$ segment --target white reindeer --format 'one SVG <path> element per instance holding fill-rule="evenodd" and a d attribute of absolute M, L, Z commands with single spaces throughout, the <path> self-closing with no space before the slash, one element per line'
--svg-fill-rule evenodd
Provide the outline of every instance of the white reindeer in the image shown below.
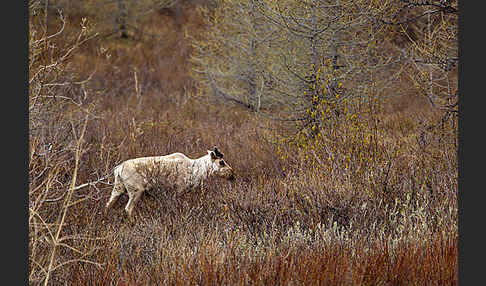
<path fill-rule="evenodd" d="M 215 146 L 212 151 L 208 150 L 206 155 L 196 159 L 191 159 L 181 153 L 175 153 L 163 156 L 145 157 L 132 159 L 125 161 L 114 168 L 114 186 L 109 200 L 106 205 L 107 210 L 113 205 L 121 194 L 127 193 L 129 197 L 125 210 L 130 218 L 132 217 L 134 208 L 144 191 L 151 188 L 164 187 L 174 187 L 178 189 L 201 188 L 205 180 L 210 176 L 215 175 L 230 180 L 235 180 L 235 175 L 233 170 L 223 159 L 223 155 Z"/>

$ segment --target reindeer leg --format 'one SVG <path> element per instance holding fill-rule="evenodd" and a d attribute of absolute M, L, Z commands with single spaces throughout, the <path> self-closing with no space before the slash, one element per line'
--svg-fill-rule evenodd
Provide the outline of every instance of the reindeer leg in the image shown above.
<path fill-rule="evenodd" d="M 124 186 L 119 182 L 118 177 L 115 177 L 114 187 L 111 194 L 110 198 L 106 205 L 106 209 L 108 209 L 112 207 L 115 202 L 116 202 L 120 195 L 124 193 Z"/>
<path fill-rule="evenodd" d="M 136 204 L 141 197 L 141 194 L 142 196 L 144 190 L 136 190 L 138 191 L 129 192 L 129 200 L 125 208 L 125 210 L 130 218 L 134 217 L 133 216 L 133 211 L 134 209 Z"/>

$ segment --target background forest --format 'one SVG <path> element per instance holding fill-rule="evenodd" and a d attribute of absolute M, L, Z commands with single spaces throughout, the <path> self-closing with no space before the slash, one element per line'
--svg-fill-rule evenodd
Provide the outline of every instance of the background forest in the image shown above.
<path fill-rule="evenodd" d="M 458 123 L 458 1 L 365 0 L 184 0 L 29 0 L 29 192 L 28 198 L 29 284 L 40 285 L 458 285 L 457 177 Z M 182 194 L 153 189 L 141 198 L 132 223 L 122 210 L 128 199 L 123 195 L 112 210 L 103 210 L 112 188 L 114 166 L 130 158 L 182 152 L 192 158 L 199 157 L 216 144 L 239 177 L 232 183 L 213 178 L 203 190 Z"/>

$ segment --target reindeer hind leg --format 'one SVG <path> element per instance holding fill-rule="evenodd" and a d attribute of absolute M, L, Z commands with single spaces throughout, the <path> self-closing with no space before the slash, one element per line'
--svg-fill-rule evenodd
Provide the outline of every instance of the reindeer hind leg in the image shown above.
<path fill-rule="evenodd" d="M 107 210 L 108 209 L 112 207 L 119 197 L 119 196 L 125 192 L 123 184 L 120 181 L 118 177 L 119 176 L 115 176 L 114 186 L 109 200 L 106 205 Z"/>

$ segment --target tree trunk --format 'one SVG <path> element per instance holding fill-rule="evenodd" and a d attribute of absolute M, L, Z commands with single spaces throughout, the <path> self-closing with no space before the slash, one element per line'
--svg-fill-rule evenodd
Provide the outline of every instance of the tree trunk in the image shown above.
<path fill-rule="evenodd" d="M 118 0 L 119 14 L 118 20 L 119 26 L 119 30 L 121 33 L 121 38 L 125 38 L 124 39 L 128 38 L 127 27 L 127 21 L 128 13 L 127 9 L 125 5 L 125 0 Z"/>

